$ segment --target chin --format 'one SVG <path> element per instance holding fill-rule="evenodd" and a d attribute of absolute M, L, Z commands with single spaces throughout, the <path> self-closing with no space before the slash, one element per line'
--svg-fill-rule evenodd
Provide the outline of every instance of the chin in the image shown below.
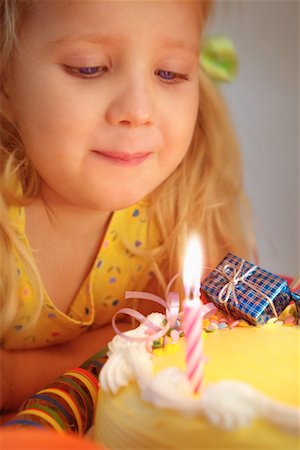
<path fill-rule="evenodd" d="M 121 210 L 128 208 L 142 200 L 142 198 L 138 197 L 140 198 L 134 198 L 122 201 L 121 200 L 114 202 L 110 202 L 108 206 L 108 209 L 110 206 L 110 211 L 114 211 Z"/>
<path fill-rule="evenodd" d="M 85 204 L 85 207 L 92 209 L 98 210 L 102 212 L 113 212 L 119 210 L 125 209 L 141 201 L 145 197 L 136 196 L 132 196 L 124 198 L 125 197 L 119 198 L 121 197 L 115 198 L 108 195 L 105 199 L 101 198 L 96 199 L 95 201 L 89 202 L 89 205 Z"/>
<path fill-rule="evenodd" d="M 127 186 L 123 183 L 120 182 L 120 186 L 109 186 L 106 190 L 102 185 L 100 190 L 97 186 L 97 188 L 86 192 L 82 198 L 82 202 L 86 202 L 84 206 L 90 208 L 106 212 L 113 212 L 113 211 L 125 209 L 139 202 L 148 196 L 155 187 L 148 186 L 148 190 L 145 185 L 143 187 L 141 184 L 134 186 L 133 185 Z"/>

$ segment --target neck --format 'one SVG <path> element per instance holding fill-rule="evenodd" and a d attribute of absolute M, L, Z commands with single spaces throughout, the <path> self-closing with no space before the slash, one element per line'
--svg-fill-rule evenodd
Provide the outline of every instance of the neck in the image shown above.
<path fill-rule="evenodd" d="M 43 189 L 39 195 L 28 208 L 33 216 L 44 216 L 44 220 L 48 223 L 49 227 L 56 233 L 69 238 L 72 236 L 78 238 L 88 236 L 93 236 L 96 234 L 104 234 L 112 213 L 109 211 L 100 211 L 96 209 L 86 208 L 80 205 L 73 204 L 66 201 L 62 198 L 51 191 Z"/>

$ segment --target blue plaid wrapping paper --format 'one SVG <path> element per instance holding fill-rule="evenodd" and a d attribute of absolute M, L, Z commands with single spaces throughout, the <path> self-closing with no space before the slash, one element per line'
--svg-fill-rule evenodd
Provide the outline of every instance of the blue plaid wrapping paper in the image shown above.
<path fill-rule="evenodd" d="M 201 288 L 207 298 L 215 304 L 220 309 L 237 319 L 244 319 L 250 323 L 256 325 L 262 325 L 271 318 L 275 317 L 280 314 L 291 301 L 291 294 L 286 281 L 280 277 L 271 273 L 240 258 L 230 253 L 229 252 L 219 264 L 208 276 L 202 283 Z"/>

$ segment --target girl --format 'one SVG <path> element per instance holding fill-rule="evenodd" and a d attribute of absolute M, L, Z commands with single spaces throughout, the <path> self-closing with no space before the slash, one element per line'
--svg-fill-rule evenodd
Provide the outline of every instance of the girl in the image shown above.
<path fill-rule="evenodd" d="M 26 397 L 73 365 L 77 365 L 111 339 L 110 321 L 115 312 L 125 304 L 124 291 L 142 289 L 161 293 L 166 283 L 180 268 L 180 258 L 188 233 L 195 228 L 202 238 L 207 266 L 214 266 L 228 250 L 248 258 L 249 244 L 244 231 L 241 209 L 243 198 L 240 159 L 235 139 L 221 98 L 199 67 L 200 38 L 211 8 L 211 1 L 76 1 L 1 0 L 1 158 L 0 209 L 1 281 L 0 286 L 2 345 L 1 354 L 2 376 L 2 408 L 16 407 Z"/>

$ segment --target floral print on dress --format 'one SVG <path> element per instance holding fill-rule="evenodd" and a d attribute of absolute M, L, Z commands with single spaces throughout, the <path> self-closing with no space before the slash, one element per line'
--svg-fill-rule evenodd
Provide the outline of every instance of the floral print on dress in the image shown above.
<path fill-rule="evenodd" d="M 116 212 L 113 214 L 91 272 L 84 281 L 77 295 L 66 314 L 59 310 L 44 291 L 44 301 L 39 318 L 35 326 L 30 329 L 26 326 L 35 313 L 36 303 L 32 287 L 21 260 L 15 249 L 14 252 L 17 265 L 17 271 L 19 283 L 19 305 L 18 316 L 5 337 L 2 344 L 6 349 L 30 348 L 46 346 L 66 342 L 77 337 L 86 329 L 90 327 L 97 327 L 111 322 L 113 316 L 118 309 L 128 304 L 125 295 L 126 290 L 141 290 L 149 280 L 149 273 L 152 273 L 149 260 L 141 255 L 141 250 L 147 250 L 148 220 L 148 209 L 145 201 Z M 18 233 L 30 250 L 28 241 L 25 232 L 25 213 L 24 208 L 12 207 L 9 212 Z M 152 247 L 156 246 L 159 239 L 157 228 L 151 233 Z"/>

